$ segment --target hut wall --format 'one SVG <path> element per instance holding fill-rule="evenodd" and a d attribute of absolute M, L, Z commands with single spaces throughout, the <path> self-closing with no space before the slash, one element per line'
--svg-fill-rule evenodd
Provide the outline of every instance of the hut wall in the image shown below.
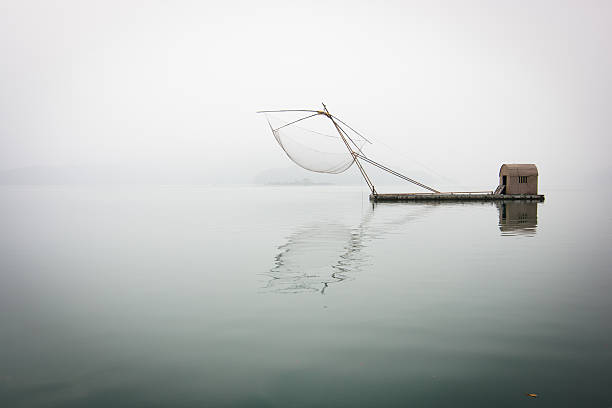
<path fill-rule="evenodd" d="M 537 167 L 532 164 L 503 164 L 499 172 L 500 180 L 500 184 L 503 184 L 504 176 L 506 179 L 506 183 L 505 194 L 512 195 L 518 195 L 522 194 L 537 195 L 538 187 L 538 174 Z M 521 183 L 521 178 L 527 181 Z"/>
<path fill-rule="evenodd" d="M 516 194 L 537 194 L 538 188 L 538 176 L 522 176 L 527 178 L 527 183 L 519 183 L 519 176 L 507 175 L 506 193 L 511 195 Z M 501 176 L 500 178 L 500 184 L 501 182 Z"/>

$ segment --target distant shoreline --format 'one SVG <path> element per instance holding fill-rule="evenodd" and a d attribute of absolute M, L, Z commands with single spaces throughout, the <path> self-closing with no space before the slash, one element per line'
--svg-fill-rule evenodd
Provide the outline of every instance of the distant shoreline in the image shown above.
<path fill-rule="evenodd" d="M 270 182 L 264 183 L 264 185 L 273 186 L 323 186 L 334 185 L 333 183 L 321 182 L 316 182 L 309 179 L 302 179 L 304 180 L 299 180 L 288 182 Z"/>

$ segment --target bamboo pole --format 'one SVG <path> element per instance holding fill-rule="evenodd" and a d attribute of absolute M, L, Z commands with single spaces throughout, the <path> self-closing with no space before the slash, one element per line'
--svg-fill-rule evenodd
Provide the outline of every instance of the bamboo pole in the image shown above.
<path fill-rule="evenodd" d="M 323 102 L 322 104 L 324 108 L 326 116 L 331 120 L 340 136 L 350 153 L 358 167 L 367 184 L 370 189 L 373 196 L 375 197 L 378 195 L 373 184 L 358 159 L 359 154 L 353 151 L 341 130 L 331 114 L 329 112 L 325 104 Z"/>

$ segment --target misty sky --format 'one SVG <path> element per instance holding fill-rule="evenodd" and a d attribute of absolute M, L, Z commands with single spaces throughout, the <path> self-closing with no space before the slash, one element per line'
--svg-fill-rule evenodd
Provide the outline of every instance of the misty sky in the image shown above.
<path fill-rule="evenodd" d="M 612 122 L 612 1 L 442 1 L 438 2 L 308 1 L 297 2 L 165 1 L 0 1 L 0 8 L 0 170 L 31 166 L 117 165 L 155 168 L 161 171 L 206 174 L 213 178 L 250 181 L 258 171 L 292 165 L 274 140 L 264 119 L 254 113 L 261 109 L 296 108 L 317 109 L 323 100 L 331 111 L 374 140 L 383 142 L 407 158 L 400 166 L 406 171 L 420 168 L 410 158 L 466 184 L 492 187 L 501 162 L 534 162 L 540 168 L 541 186 L 583 183 L 596 177 L 609 178 Z"/>

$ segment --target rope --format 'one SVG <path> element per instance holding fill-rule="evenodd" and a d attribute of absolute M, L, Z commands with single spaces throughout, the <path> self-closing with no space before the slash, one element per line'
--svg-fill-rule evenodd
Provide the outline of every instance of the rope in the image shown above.
<path fill-rule="evenodd" d="M 357 153 L 357 155 L 361 159 L 373 165 L 378 167 L 387 172 L 412 183 L 416 185 L 431 191 L 435 193 L 441 193 L 438 191 L 413 179 L 410 178 L 385 166 Z"/>

